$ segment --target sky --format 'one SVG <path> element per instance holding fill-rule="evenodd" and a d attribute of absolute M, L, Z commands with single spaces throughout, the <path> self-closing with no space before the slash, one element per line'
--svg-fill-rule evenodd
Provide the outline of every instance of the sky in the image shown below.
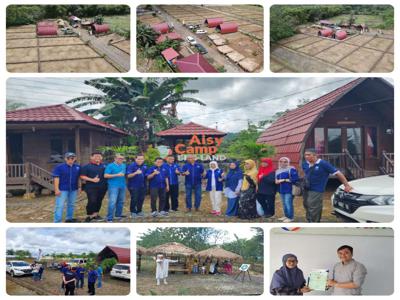
<path fill-rule="evenodd" d="M 60 228 L 27 228 L 21 227 L 17 228 L 11 228 L 7 231 L 6 248 L 17 250 L 27 250 L 36 255 L 41 248 L 43 254 L 62 253 L 72 253 L 77 254 L 92 251 L 96 253 L 100 251 L 107 245 L 130 248 L 130 233 L 128 229 L 124 228 Z"/>
<path fill-rule="evenodd" d="M 200 90 L 198 94 L 191 95 L 207 104 L 202 106 L 196 104 L 182 103 L 178 105 L 178 117 L 186 123 L 191 121 L 227 132 L 237 132 L 246 128 L 249 121 L 253 123 L 268 119 L 276 113 L 283 110 L 295 108 L 299 101 L 304 99 L 313 100 L 345 84 L 355 78 L 306 77 L 298 78 L 283 77 L 271 78 L 258 78 L 254 77 L 248 78 L 235 77 L 225 78 L 202 78 L 190 82 L 187 88 Z M 98 93 L 97 90 L 84 84 L 84 80 L 89 78 L 53 78 L 39 77 L 31 78 L 12 78 L 7 81 L 7 101 L 25 102 L 28 107 L 40 106 L 63 103 L 68 100 L 86 93 Z M 393 84 L 392 78 L 387 80 Z"/>
<path fill-rule="evenodd" d="M 236 226 L 234 230 L 229 230 L 230 227 L 224 226 L 213 226 L 214 229 L 221 230 L 226 232 L 226 234 L 221 243 L 225 243 L 230 242 L 236 240 L 234 234 L 235 234 L 240 238 L 244 238 L 248 239 L 252 238 L 255 234 L 255 233 L 256 232 L 252 231 L 252 227 L 244 226 Z M 149 229 L 153 230 L 158 226 L 152 225 L 148 226 L 145 226 L 142 228 L 136 230 L 139 237 L 144 233 L 148 231 Z"/>

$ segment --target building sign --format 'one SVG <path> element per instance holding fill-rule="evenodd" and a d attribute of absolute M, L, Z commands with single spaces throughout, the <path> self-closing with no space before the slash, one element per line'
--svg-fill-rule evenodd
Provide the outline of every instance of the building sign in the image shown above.
<path fill-rule="evenodd" d="M 216 154 L 223 140 L 223 137 L 207 137 L 204 135 L 199 136 L 197 135 L 193 135 L 187 144 L 182 143 L 175 145 L 174 152 L 179 155 L 201 155 L 203 154 L 207 155 L 212 156 Z"/>
<path fill-rule="evenodd" d="M 226 155 L 222 154 L 211 155 L 205 154 L 195 155 L 197 154 L 187 154 L 189 155 L 183 154 L 185 155 L 178 155 L 177 158 L 178 161 L 186 161 L 188 156 L 191 155 L 195 156 L 196 161 L 197 160 L 204 161 L 224 161 L 227 159 Z"/>

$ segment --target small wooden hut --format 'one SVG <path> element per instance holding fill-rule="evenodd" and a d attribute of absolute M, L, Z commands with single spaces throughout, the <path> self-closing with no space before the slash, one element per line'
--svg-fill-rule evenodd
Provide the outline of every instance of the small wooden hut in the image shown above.
<path fill-rule="evenodd" d="M 201 258 L 206 258 L 208 257 L 212 259 L 227 260 L 231 260 L 232 262 L 236 262 L 240 263 L 244 261 L 242 256 L 232 252 L 224 249 L 220 247 L 213 247 L 199 252 L 196 254 Z"/>

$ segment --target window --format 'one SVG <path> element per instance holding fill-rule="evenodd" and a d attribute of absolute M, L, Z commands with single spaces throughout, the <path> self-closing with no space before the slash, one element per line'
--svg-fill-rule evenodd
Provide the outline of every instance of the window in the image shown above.
<path fill-rule="evenodd" d="M 314 131 L 314 147 L 316 151 L 318 154 L 323 153 L 325 153 L 325 139 L 324 128 L 315 128 Z"/>
<path fill-rule="evenodd" d="M 372 157 L 376 157 L 378 156 L 377 153 L 378 153 L 377 148 L 377 131 L 376 127 L 367 127 L 366 137 L 367 141 L 366 140 L 367 146 L 367 157 L 372 158 Z"/>
<path fill-rule="evenodd" d="M 63 153 L 63 143 L 62 139 L 51 139 L 50 142 L 51 155 L 62 155 Z"/>
<path fill-rule="evenodd" d="M 340 153 L 342 152 L 341 137 L 341 128 L 328 128 L 327 131 L 328 149 L 327 148 L 328 153 Z"/>

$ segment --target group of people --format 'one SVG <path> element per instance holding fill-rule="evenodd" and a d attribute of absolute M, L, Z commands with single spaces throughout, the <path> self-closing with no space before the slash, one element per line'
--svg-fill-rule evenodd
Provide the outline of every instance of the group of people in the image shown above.
<path fill-rule="evenodd" d="M 96 281 L 97 283 L 97 288 L 102 288 L 102 279 L 103 271 L 101 266 L 89 266 L 87 270 L 83 264 L 80 264 L 76 266 L 72 266 L 65 263 L 61 266 L 60 271 L 62 274 L 62 282 L 61 287 L 65 295 L 75 295 L 75 289 L 84 289 L 85 273 L 87 273 L 87 285 L 88 289 L 87 293 L 90 295 L 95 295 L 96 291 L 95 292 Z"/>
<path fill-rule="evenodd" d="M 329 270 L 326 288 L 332 295 L 361 295 L 363 283 L 367 274 L 367 270 L 364 265 L 353 258 L 353 247 L 346 245 L 338 247 L 337 252 L 340 262 L 336 263 L 331 270 Z M 311 291 L 309 287 L 302 271 L 298 266 L 298 260 L 295 254 L 285 254 L 282 259 L 282 267 L 273 274 L 272 280 L 270 286 L 270 292 L 274 295 L 302 295 Z"/>
<path fill-rule="evenodd" d="M 305 163 L 303 164 L 304 178 L 300 179 L 296 168 L 290 165 L 290 160 L 286 157 L 280 158 L 278 168 L 274 167 L 272 159 L 262 158 L 258 169 L 254 160 L 244 160 L 244 171 L 241 170 L 240 161 L 229 162 L 229 169 L 227 173 L 220 169 L 216 161 L 210 161 L 208 171 L 193 155 L 187 156 L 187 161 L 182 167 L 177 164 L 173 155 L 169 155 L 164 159 L 158 156 L 151 167 L 146 165 L 144 155 L 138 154 L 132 163 L 126 166 L 123 155 L 116 154 L 113 163 L 104 164 L 102 154 L 97 152 L 91 154 L 90 163 L 81 167 L 76 162 L 76 154 L 69 152 L 65 154 L 65 163 L 56 166 L 53 172 L 56 201 L 54 216 L 54 222 L 62 222 L 63 212 L 66 203 L 66 222 L 75 222 L 73 218 L 75 203 L 81 184 L 88 197 L 86 209 L 87 213 L 86 222 L 104 220 L 99 214 L 104 196 L 108 193 L 108 206 L 106 222 L 128 217 L 123 212 L 127 189 L 130 195 L 130 217 L 135 218 L 144 217 L 143 206 L 147 190 L 149 190 L 152 217 L 165 217 L 171 212 L 177 211 L 179 206 L 179 176 L 184 176 L 186 211 L 199 210 L 202 200 L 203 186 L 209 194 L 212 209 L 210 213 L 217 216 L 221 215 L 222 195 L 227 197 L 226 217 L 236 216 L 243 219 L 253 219 L 262 215 L 267 218 L 275 216 L 275 197 L 278 192 L 282 201 L 284 215 L 278 221 L 289 222 L 294 221 L 293 194 L 293 187 L 302 182 L 302 186 L 307 222 L 320 222 L 323 204 L 323 195 L 330 175 L 335 175 L 344 185 L 346 191 L 350 191 L 351 187 L 343 174 L 328 162 L 320 159 L 312 148 L 305 151 Z"/>
<path fill-rule="evenodd" d="M 187 258 L 186 263 L 186 268 L 190 274 L 215 275 L 224 273 L 230 275 L 233 273 L 233 269 L 232 264 L 229 260 L 225 260 L 221 263 L 220 259 L 215 259 L 208 257 L 202 262 L 200 257 L 196 257 L 192 255 Z M 165 257 L 164 254 L 159 254 L 155 257 L 156 265 L 156 282 L 159 286 L 162 280 L 164 284 L 168 284 L 167 279 L 169 271 L 169 263 L 178 263 L 178 260 L 173 260 Z"/>

